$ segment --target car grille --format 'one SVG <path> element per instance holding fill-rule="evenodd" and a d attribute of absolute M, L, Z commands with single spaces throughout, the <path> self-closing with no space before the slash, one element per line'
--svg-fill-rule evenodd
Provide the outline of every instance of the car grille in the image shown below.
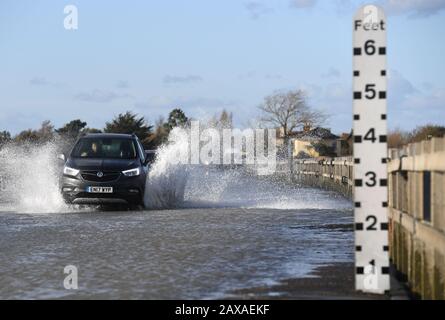
<path fill-rule="evenodd" d="M 100 182 L 108 182 L 113 181 L 118 179 L 120 175 L 120 172 L 103 172 L 103 176 L 101 177 L 97 176 L 98 171 L 82 171 L 81 174 L 82 178 L 87 181 Z"/>

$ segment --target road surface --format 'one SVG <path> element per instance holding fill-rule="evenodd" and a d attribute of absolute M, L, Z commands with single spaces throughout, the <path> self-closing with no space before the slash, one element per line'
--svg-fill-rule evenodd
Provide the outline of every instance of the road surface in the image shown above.
<path fill-rule="evenodd" d="M 286 279 L 313 277 L 319 266 L 351 264 L 353 260 L 352 210 L 349 201 L 331 192 L 295 186 L 282 182 L 257 180 L 258 178 L 233 175 L 228 179 L 210 177 L 207 184 L 190 179 L 186 193 L 186 200 L 181 208 L 165 210 L 118 211 L 88 208 L 39 213 L 29 209 L 29 202 L 24 211 L 0 206 L 0 299 L 70 298 L 127 299 L 207 299 L 220 298 L 291 297 L 288 293 L 271 290 Z M 74 265 L 78 271 L 78 290 L 64 289 L 64 267 Z M 345 286 L 351 288 L 354 282 L 348 280 Z M 259 291 L 250 288 L 264 288 Z"/>

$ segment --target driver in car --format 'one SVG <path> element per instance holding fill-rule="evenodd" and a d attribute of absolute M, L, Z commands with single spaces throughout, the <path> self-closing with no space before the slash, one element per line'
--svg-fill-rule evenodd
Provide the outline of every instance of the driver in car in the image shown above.
<path fill-rule="evenodd" d="M 86 151 L 86 150 L 81 153 L 81 157 L 94 157 L 98 155 L 98 147 L 97 142 L 92 142 L 89 151 Z"/>

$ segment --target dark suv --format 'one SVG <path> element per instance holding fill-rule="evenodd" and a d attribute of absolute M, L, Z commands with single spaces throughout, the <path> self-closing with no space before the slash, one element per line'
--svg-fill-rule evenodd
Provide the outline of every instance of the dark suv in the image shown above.
<path fill-rule="evenodd" d="M 61 185 L 61 191 L 64 199 L 67 203 L 80 204 L 107 204 L 118 203 L 132 205 L 143 205 L 143 199 L 148 170 L 148 166 L 153 159 L 154 153 L 149 151 L 145 151 L 136 135 L 120 134 L 89 134 L 78 139 L 69 156 L 59 155 L 59 159 L 65 160 Z"/>

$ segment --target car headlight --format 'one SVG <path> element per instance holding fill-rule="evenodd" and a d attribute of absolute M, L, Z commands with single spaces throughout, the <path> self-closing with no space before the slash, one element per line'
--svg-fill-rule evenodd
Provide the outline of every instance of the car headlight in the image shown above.
<path fill-rule="evenodd" d="M 63 173 L 66 175 L 72 176 L 76 176 L 79 172 L 79 170 L 71 168 L 72 167 L 65 166 L 63 170 Z"/>
<path fill-rule="evenodd" d="M 122 171 L 123 174 L 128 177 L 136 176 L 140 175 L 140 168 L 133 168 L 135 169 L 125 170 L 127 171 Z"/>

